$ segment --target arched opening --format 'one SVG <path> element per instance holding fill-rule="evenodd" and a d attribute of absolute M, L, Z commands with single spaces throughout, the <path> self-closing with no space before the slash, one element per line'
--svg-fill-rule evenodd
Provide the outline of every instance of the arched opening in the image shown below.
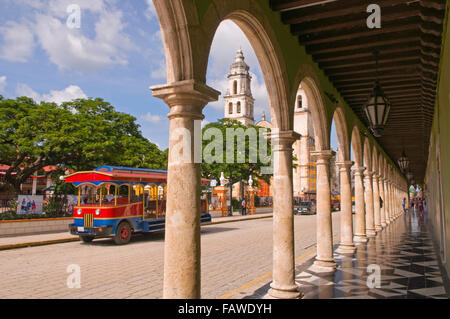
<path fill-rule="evenodd" d="M 236 106 L 236 113 L 233 117 L 245 125 L 252 124 L 259 125 L 252 116 L 261 114 L 269 108 L 271 116 L 264 121 L 269 128 L 285 131 L 292 130 L 292 125 L 289 121 L 292 117 L 287 116 L 288 102 L 287 85 L 278 56 L 272 46 L 265 29 L 255 17 L 244 11 L 236 11 L 225 16 L 227 20 L 222 21 L 218 27 L 211 48 L 211 54 L 215 54 L 215 45 L 216 39 L 220 34 L 221 27 L 236 30 L 236 26 L 240 29 L 233 33 L 234 37 L 242 32 L 248 40 L 243 43 L 236 39 L 229 43 L 233 49 L 224 65 L 229 66 L 234 56 L 235 60 L 232 66 L 232 70 L 237 64 L 243 72 L 243 77 L 238 71 L 235 76 L 241 76 L 238 81 L 223 87 L 240 96 L 232 97 Z M 276 215 L 286 215 L 287 211 L 285 202 L 292 203 L 286 191 L 289 187 L 284 179 L 282 183 L 269 188 L 269 194 L 266 193 L 267 189 L 264 184 L 262 178 L 258 178 L 259 187 L 257 195 L 259 202 L 254 202 L 257 210 L 259 205 L 272 206 Z M 225 178 L 229 179 L 228 185 L 232 186 L 228 192 L 231 203 L 236 202 L 241 203 L 249 198 L 246 194 L 246 179 L 231 179 L 230 172 L 224 172 Z M 286 274 L 274 269 L 272 288 L 275 292 L 278 286 L 285 293 L 285 288 L 289 283 L 292 288 L 293 295 L 298 295 L 293 272 L 288 275 L 293 279 L 286 283 Z M 273 243 L 275 252 L 289 249 L 285 242 L 280 243 L 275 236 Z M 273 222 L 273 234 L 287 233 L 281 224 Z M 207 77 L 207 82 L 213 83 L 209 75 L 215 60 L 213 56 L 208 64 Z M 287 176 L 278 171 L 277 160 L 274 155 L 273 175 L 277 174 Z M 294 262 L 294 249 L 285 253 L 293 255 L 285 262 Z M 272 256 L 268 255 L 266 260 L 261 261 L 270 267 Z M 284 196 L 275 196 L 276 189 L 284 191 Z M 220 41 L 221 54 L 223 55 L 224 47 L 224 41 Z M 251 87 L 247 86 L 245 81 L 251 77 Z M 253 269 L 243 269 L 239 272 L 249 272 Z M 293 225 L 292 208 L 290 217 Z M 266 182 L 271 185 L 274 179 Z M 233 48 L 231 44 L 235 44 L 238 46 Z M 235 73 L 230 70 L 229 75 Z M 226 72 L 221 75 L 225 78 Z M 259 81 L 264 78 L 264 83 Z M 274 216 L 274 220 L 280 217 Z M 209 112 L 206 107 L 205 113 Z M 256 176 L 252 176 L 254 181 Z M 238 50 L 239 46 L 243 48 Z"/>
<path fill-rule="evenodd" d="M 317 189 L 317 182 L 316 161 L 312 154 L 316 149 L 316 137 L 313 117 L 309 109 L 310 108 L 304 87 L 300 84 L 296 94 L 295 100 L 293 120 L 294 124 L 294 131 L 301 135 L 300 139 L 294 143 L 293 147 L 294 151 L 294 161 L 295 167 L 293 170 L 293 177 L 294 199 L 297 206 L 301 203 L 308 203 L 303 205 L 315 205 Z"/>
<path fill-rule="evenodd" d="M 272 126 L 288 133 L 292 128 L 292 116 L 288 111 L 292 109 L 289 91 L 291 86 L 287 79 L 288 75 L 281 50 L 275 41 L 276 37 L 264 12 L 257 6 L 250 12 L 247 5 L 249 1 L 231 2 L 221 6 L 213 2 L 202 15 L 202 23 L 197 22 L 197 14 L 191 14 L 189 5 L 185 7 L 178 1 L 159 1 L 157 7 L 158 15 L 162 17 L 162 25 L 166 26 L 163 36 L 165 44 L 169 76 L 168 83 L 186 80 L 196 82 L 202 87 L 205 78 L 216 90 L 221 88 L 208 80 L 206 69 L 209 52 L 201 48 L 208 48 L 220 23 L 219 19 L 228 19 L 237 24 L 250 41 L 256 53 L 267 87 Z M 200 287 L 200 245 L 198 233 L 199 225 L 194 221 L 191 228 L 186 222 L 186 217 L 193 215 L 194 210 L 174 204 L 176 192 L 170 187 L 177 183 L 169 182 L 169 199 L 173 205 L 168 211 L 168 221 L 172 217 L 187 227 L 182 230 L 167 226 L 166 237 L 172 245 L 166 243 L 164 297 L 199 297 Z M 273 236 L 274 253 L 280 253 L 274 265 L 272 290 L 278 290 L 284 297 L 292 287 L 293 297 L 299 297 L 293 271 L 286 275 L 286 264 L 294 263 L 293 236 L 291 246 L 286 245 L 286 240 Z M 285 202 L 292 206 L 292 201 L 282 196 L 278 196 L 277 203 L 274 202 L 274 220 L 281 217 L 285 222 L 289 209 L 285 208 Z M 189 172 L 169 165 L 169 174 L 184 179 L 195 176 L 194 167 L 187 167 Z M 273 234 L 285 234 L 290 231 L 290 227 L 286 227 L 286 223 L 277 223 L 273 222 Z M 255 272 L 251 269 L 236 269 L 236 265 L 232 265 L 233 273 Z M 277 191 L 289 189 L 289 185 L 283 180 Z M 190 179 L 196 187 L 200 185 L 200 177 Z M 272 265 L 273 258 L 269 251 L 269 258 L 261 261 Z M 196 189 L 186 190 L 188 197 L 192 199 Z M 182 253 L 183 264 L 176 260 Z M 189 28 L 195 24 L 200 28 Z M 167 54 L 173 47 L 175 52 Z M 238 91 L 232 87 L 229 92 Z M 198 209 L 193 202 L 191 207 Z M 241 9 L 233 11 L 234 6 Z M 285 177 L 290 174 L 283 171 Z M 208 111 L 208 106 L 205 110 L 205 116 Z M 225 104 L 220 105 L 222 111 Z M 191 279 L 188 283 L 184 278 Z M 290 197 L 288 193 L 283 195 Z"/>
<path fill-rule="evenodd" d="M 330 168 L 330 180 L 332 200 L 332 206 L 334 210 L 340 210 L 341 204 L 341 171 L 345 168 L 349 172 L 351 166 L 349 163 L 351 159 L 351 154 L 350 150 L 351 146 L 344 113 L 340 107 L 335 110 L 332 122 L 330 136 L 330 141 L 331 149 L 337 154 L 331 159 Z M 351 180 L 350 185 L 351 187 Z"/>
<path fill-rule="evenodd" d="M 326 108 L 322 98 L 322 93 L 314 80 L 310 77 L 306 76 L 301 81 L 299 89 L 303 91 L 303 108 L 308 110 L 310 113 L 310 118 L 312 122 L 312 127 L 314 134 L 314 149 L 317 151 L 326 150 L 330 150 L 330 142 Z"/>
<path fill-rule="evenodd" d="M 228 114 L 233 114 L 233 105 L 230 101 L 228 108 Z"/>

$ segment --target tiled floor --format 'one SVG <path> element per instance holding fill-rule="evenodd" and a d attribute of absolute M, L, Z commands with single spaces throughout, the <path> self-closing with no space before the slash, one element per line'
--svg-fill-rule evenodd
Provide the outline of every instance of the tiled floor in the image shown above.
<path fill-rule="evenodd" d="M 426 229 L 426 218 L 417 212 L 412 212 L 397 219 L 366 244 L 359 245 L 356 254 L 352 257 L 348 257 L 335 253 L 335 259 L 339 266 L 336 272 L 330 276 L 318 276 L 306 268 L 296 276 L 297 283 L 304 294 L 304 299 L 331 298 L 348 298 L 352 299 L 361 298 L 367 299 L 384 298 L 398 298 L 402 299 L 417 298 L 449 298 L 438 262 L 436 253 L 430 235 Z M 379 269 L 380 275 L 378 283 L 373 269 Z"/>

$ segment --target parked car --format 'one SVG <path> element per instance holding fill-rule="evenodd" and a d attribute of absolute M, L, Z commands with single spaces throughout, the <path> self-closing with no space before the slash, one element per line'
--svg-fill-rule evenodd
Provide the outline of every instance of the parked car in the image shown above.
<path fill-rule="evenodd" d="M 294 214 L 297 215 L 312 215 L 316 214 L 316 207 L 314 203 L 312 202 L 300 202 L 300 203 L 294 206 Z"/>

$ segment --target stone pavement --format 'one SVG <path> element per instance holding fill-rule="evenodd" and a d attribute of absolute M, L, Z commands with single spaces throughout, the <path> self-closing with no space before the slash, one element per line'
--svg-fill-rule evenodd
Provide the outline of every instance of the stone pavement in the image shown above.
<path fill-rule="evenodd" d="M 39 234 L 16 236 L 10 236 L 0 237 L 0 251 L 3 250 L 27 247 L 47 245 L 75 241 L 79 241 L 79 237 L 71 235 L 67 230 L 67 232 L 57 233 L 51 233 Z M 239 221 L 246 220 L 266 218 L 272 218 L 271 208 L 258 211 L 256 215 L 247 215 L 243 216 L 235 212 L 231 217 L 220 217 L 212 218 L 211 224 L 219 224 Z"/>

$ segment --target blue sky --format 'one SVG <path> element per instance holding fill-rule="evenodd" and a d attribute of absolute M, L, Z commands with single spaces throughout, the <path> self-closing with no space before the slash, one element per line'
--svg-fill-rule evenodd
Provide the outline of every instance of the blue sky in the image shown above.
<path fill-rule="evenodd" d="M 38 101 L 53 101 L 58 103 L 76 98 L 100 97 L 109 102 L 119 111 L 129 113 L 137 118 L 144 136 L 164 150 L 168 145 L 169 122 L 167 118 L 168 108 L 161 100 L 152 97 L 149 86 L 166 83 L 164 53 L 159 24 L 151 0 L 120 1 L 116 0 L 0 0 L 0 94 L 7 98 L 13 98 L 24 95 L 29 96 Z M 226 89 L 226 77 L 237 50 L 241 47 L 253 77 L 252 90 L 255 100 L 255 119 L 259 120 L 264 110 L 269 118 L 269 108 L 266 89 L 257 58 L 250 44 L 238 27 L 230 21 L 225 21 L 220 25 L 213 42 L 208 67 L 207 84 L 223 93 Z M 221 97 L 218 102 L 208 105 L 204 111 L 206 122 L 212 122 L 223 117 L 223 101 Z M 70 4 L 78 4 L 81 10 L 80 28 L 69 28 L 66 23 L 70 14 L 66 11 Z"/>

